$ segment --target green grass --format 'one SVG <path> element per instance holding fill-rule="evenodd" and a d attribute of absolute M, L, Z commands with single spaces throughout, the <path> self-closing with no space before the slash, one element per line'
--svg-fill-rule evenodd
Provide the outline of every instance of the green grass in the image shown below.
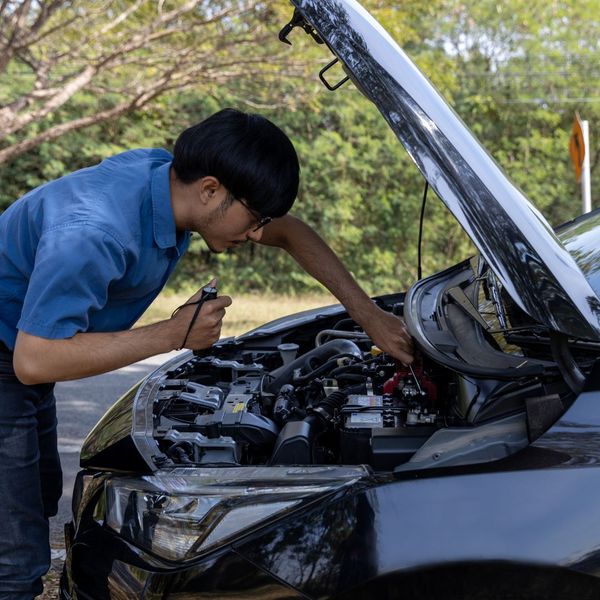
<path fill-rule="evenodd" d="M 240 294 L 232 297 L 233 303 L 228 309 L 223 322 L 222 337 L 241 334 L 257 326 L 282 316 L 325 305 L 337 303 L 336 299 L 329 294 L 292 296 L 261 294 Z M 157 298 L 138 322 L 137 327 L 169 318 L 174 309 L 188 300 L 190 296 L 186 294 L 175 294 L 163 291 Z"/>

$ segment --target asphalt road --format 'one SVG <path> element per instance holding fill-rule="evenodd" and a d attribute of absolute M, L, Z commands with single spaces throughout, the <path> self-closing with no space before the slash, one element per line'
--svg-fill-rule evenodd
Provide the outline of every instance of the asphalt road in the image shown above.
<path fill-rule="evenodd" d="M 58 418 L 58 442 L 63 472 L 63 495 L 60 502 L 58 515 L 50 520 L 51 546 L 58 555 L 64 546 L 64 523 L 71 519 L 71 496 L 75 476 L 79 469 L 79 452 L 84 439 L 99 419 L 114 402 L 134 384 L 175 353 L 156 356 L 113 372 L 89 378 L 57 384 L 55 390 Z"/>

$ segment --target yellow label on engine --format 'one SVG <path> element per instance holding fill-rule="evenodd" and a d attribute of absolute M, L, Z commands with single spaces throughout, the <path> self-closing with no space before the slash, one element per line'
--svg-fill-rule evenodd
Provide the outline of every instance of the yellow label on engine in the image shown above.
<path fill-rule="evenodd" d="M 246 406 L 246 403 L 242 402 L 238 402 L 234 407 L 232 412 L 235 413 L 244 411 Z"/>

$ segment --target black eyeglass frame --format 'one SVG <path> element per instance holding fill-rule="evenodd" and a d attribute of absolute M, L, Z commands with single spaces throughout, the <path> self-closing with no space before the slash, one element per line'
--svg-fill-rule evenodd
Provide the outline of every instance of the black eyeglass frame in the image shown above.
<path fill-rule="evenodd" d="M 256 232 L 272 221 L 272 217 L 266 216 L 262 216 L 250 207 L 246 202 L 239 198 L 236 198 L 232 196 L 234 200 L 236 200 L 242 204 L 257 220 L 257 224 L 252 230 L 252 232 Z"/>

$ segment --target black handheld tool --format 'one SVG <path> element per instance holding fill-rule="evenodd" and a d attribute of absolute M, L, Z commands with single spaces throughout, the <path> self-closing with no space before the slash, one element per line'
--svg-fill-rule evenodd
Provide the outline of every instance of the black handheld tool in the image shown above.
<path fill-rule="evenodd" d="M 200 302 L 203 302 L 207 300 L 212 300 L 217 298 L 217 293 L 218 291 L 216 287 L 210 285 L 206 285 L 202 290 L 201 295 Z"/>
<path fill-rule="evenodd" d="M 201 307 L 205 301 L 212 300 L 217 298 L 217 288 L 213 286 L 207 285 L 202 290 L 201 297 L 199 301 L 200 303 L 195 312 L 191 322 L 188 331 L 188 335 L 191 328 L 192 328 Z M 193 351 L 194 355 L 198 356 L 202 356 L 206 354 L 210 351 L 210 346 L 209 348 L 198 350 Z M 187 340 L 187 333 L 186 338 Z"/>
<path fill-rule="evenodd" d="M 183 307 L 195 305 L 196 307 L 193 315 L 182 343 L 178 349 L 181 349 L 185 347 L 188 337 L 196 321 L 202 306 L 207 301 L 217 298 L 217 288 L 210 285 L 208 285 L 202 288 L 200 299 L 196 301 L 187 303 L 180 306 L 172 313 L 172 317 Z M 203 350 L 195 350 L 193 354 L 197 354 L 204 352 Z"/>

